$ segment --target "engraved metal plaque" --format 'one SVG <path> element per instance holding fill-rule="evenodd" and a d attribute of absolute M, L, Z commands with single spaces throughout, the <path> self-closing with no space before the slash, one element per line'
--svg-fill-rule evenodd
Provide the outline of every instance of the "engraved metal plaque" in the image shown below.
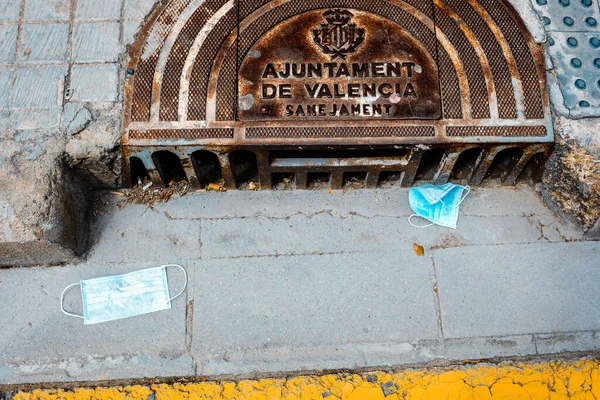
<path fill-rule="evenodd" d="M 213 183 L 229 188 L 286 188 L 347 187 L 389 187 L 390 181 L 406 187 L 418 182 L 442 184 L 451 181 L 474 185 L 499 177 L 503 184 L 513 184 L 521 175 L 539 176 L 554 140 L 542 45 L 535 43 L 517 13 L 506 0 L 166 0 L 158 3 L 131 49 L 125 88 L 123 151 L 125 186 L 151 179 L 156 185 L 186 178 L 195 189 Z"/>
<path fill-rule="evenodd" d="M 240 121 L 275 121 L 329 120 L 436 119 L 441 118 L 441 104 L 436 56 L 431 54 L 414 38 L 395 22 L 364 11 L 337 8 L 315 10 L 295 16 L 281 23 L 259 39 L 243 57 L 239 70 L 239 110 L 238 117 Z"/>

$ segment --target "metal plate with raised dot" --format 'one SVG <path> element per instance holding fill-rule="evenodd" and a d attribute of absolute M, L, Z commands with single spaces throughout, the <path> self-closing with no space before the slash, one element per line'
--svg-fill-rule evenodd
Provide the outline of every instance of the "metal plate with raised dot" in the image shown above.
<path fill-rule="evenodd" d="M 595 116 L 600 116 L 600 31 L 596 33 L 564 32 L 549 32 L 549 51 L 564 99 L 564 104 L 570 111 L 570 115 L 574 117 Z"/>
<path fill-rule="evenodd" d="M 561 31 L 576 32 L 591 31 L 600 32 L 600 12 L 599 5 L 597 0 L 532 0 L 533 5 L 542 19 L 547 31 Z"/>

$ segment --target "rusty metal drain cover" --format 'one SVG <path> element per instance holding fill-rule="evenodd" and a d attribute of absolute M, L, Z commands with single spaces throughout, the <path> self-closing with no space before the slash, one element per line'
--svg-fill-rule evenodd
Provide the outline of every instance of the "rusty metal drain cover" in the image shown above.
<path fill-rule="evenodd" d="M 501 0 L 173 0 L 155 9 L 132 50 L 127 84 L 123 144 L 126 185 L 149 179 L 167 184 L 173 179 L 189 179 L 196 188 L 219 182 L 228 187 L 293 188 L 314 187 L 315 178 L 327 181 L 327 187 L 340 188 L 358 179 L 360 187 L 387 186 L 390 177 L 397 177 L 401 186 L 410 186 L 417 180 L 441 183 L 452 179 L 479 185 L 485 178 L 497 178 L 510 185 L 520 176 L 538 171 L 549 153 L 553 140 L 542 49 L 534 43 L 513 7 Z"/>
<path fill-rule="evenodd" d="M 239 121 L 285 121 L 289 123 L 316 120 L 322 121 L 412 119 L 438 119 L 442 116 L 437 62 L 418 41 L 396 23 L 367 12 L 351 9 L 329 9 L 305 12 L 282 22 L 276 29 L 261 37 L 245 55 L 240 55 L 239 84 Z"/>

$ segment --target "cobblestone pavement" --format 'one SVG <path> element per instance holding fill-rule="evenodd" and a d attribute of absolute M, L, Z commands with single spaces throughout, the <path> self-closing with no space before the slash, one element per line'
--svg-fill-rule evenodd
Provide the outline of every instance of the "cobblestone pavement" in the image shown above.
<path fill-rule="evenodd" d="M 79 265 L 0 269 L 0 338 L 0 383 L 53 382 L 181 376 L 206 376 L 371 367 L 592 351 L 599 348 L 600 300 L 598 260 L 600 243 L 583 241 L 581 232 L 549 212 L 529 185 L 516 188 L 476 189 L 463 204 L 457 231 L 442 228 L 414 229 L 408 223 L 409 210 L 406 190 L 317 191 L 197 193 L 156 205 L 153 209 L 141 205 L 115 206 L 121 197 L 109 195 L 94 224 L 93 245 L 87 260 Z M 173 301 L 172 310 L 101 324 L 84 326 L 81 320 L 63 315 L 59 306 L 60 292 L 68 285 L 79 280 L 127 272 L 174 262 L 186 266 L 190 279 L 185 295 Z M 81 296 L 75 289 L 66 295 L 66 308 L 80 311 Z M 169 271 L 170 289 L 174 294 L 183 282 L 180 274 Z M 424 256 L 416 255 L 414 244 L 424 246 Z"/>
<path fill-rule="evenodd" d="M 86 399 L 222 399 L 287 399 L 318 400 L 327 399 L 360 400 L 429 399 L 433 400 L 458 399 L 597 399 L 600 394 L 600 370 L 598 362 L 593 360 L 581 361 L 556 362 L 506 363 L 498 365 L 485 364 L 453 368 L 407 370 L 396 372 L 343 373 L 320 375 L 307 375 L 285 378 L 269 378 L 253 380 L 227 381 L 209 381 L 197 383 L 152 384 L 115 387 L 85 387 L 68 390 L 31 390 L 16 392 L 15 400 Z"/>

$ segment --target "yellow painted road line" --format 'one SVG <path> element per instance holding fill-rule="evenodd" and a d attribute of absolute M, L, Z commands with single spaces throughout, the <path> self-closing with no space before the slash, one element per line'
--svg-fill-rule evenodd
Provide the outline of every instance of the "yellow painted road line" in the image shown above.
<path fill-rule="evenodd" d="M 397 372 L 375 372 L 348 374 L 311 375 L 277 379 L 265 379 L 234 381 L 213 381 L 116 387 L 78 388 L 71 390 L 36 390 L 16 393 L 15 400 L 88 399 L 212 399 L 227 400 L 240 399 L 257 400 L 261 399 L 352 400 L 376 399 L 380 400 L 413 399 L 430 399 L 434 400 L 453 399 L 581 399 L 600 400 L 600 360 L 580 360 L 574 361 L 486 364 L 446 368 L 410 369 Z"/>

